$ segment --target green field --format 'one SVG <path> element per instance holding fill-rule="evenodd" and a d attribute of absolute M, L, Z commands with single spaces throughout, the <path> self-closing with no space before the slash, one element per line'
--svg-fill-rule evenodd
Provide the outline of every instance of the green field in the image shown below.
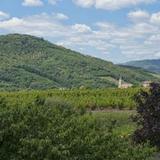
<path fill-rule="evenodd" d="M 114 132 L 116 134 L 123 137 L 127 137 L 131 135 L 132 135 L 132 134 L 135 130 L 136 129 L 136 125 L 132 122 L 132 116 L 135 115 L 135 111 L 109 111 L 107 112 L 94 112 L 93 115 L 96 119 L 100 119 L 100 120 L 102 123 L 107 125 L 107 122 L 110 121 L 116 121 Z"/>

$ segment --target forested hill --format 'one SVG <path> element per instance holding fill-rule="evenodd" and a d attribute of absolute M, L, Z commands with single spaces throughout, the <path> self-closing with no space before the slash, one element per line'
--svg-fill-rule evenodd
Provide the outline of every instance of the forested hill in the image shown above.
<path fill-rule="evenodd" d="M 156 72 L 156 73 L 160 73 L 160 59 L 157 59 L 153 60 L 149 60 L 135 61 L 128 62 L 124 65 L 134 66 L 143 68 L 149 71 Z"/>
<path fill-rule="evenodd" d="M 12 34 L 0 36 L 0 90 L 27 89 L 25 88 L 34 89 L 61 88 L 65 87 L 69 88 L 74 87 L 78 87 L 82 86 L 95 88 L 100 87 L 100 88 L 107 87 L 116 86 L 118 81 L 117 81 L 121 75 L 125 81 L 130 83 L 137 84 L 145 80 L 153 80 L 157 79 L 150 74 L 150 73 L 140 69 L 122 67 L 109 62 L 88 56 L 85 56 L 81 54 L 76 52 L 53 44 L 40 38 L 35 37 L 27 35 Z"/>

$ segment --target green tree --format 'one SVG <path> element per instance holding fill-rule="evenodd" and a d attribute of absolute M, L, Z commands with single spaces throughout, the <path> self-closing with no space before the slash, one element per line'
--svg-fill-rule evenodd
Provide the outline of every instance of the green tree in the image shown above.
<path fill-rule="evenodd" d="M 134 140 L 141 143 L 141 142 L 145 142 L 148 141 L 153 145 L 160 147 L 160 84 L 153 83 L 151 86 L 149 93 L 148 91 L 141 91 L 135 98 L 138 105 L 137 107 L 137 111 L 138 113 L 134 119 L 137 122 L 138 128 L 135 132 L 134 136 Z"/>

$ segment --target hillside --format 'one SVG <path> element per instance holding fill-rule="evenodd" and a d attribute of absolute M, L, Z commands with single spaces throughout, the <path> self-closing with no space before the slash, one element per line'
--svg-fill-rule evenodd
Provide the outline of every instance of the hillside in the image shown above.
<path fill-rule="evenodd" d="M 84 86 L 88 87 L 97 88 L 116 86 L 120 75 L 122 76 L 125 81 L 134 84 L 138 84 L 145 80 L 153 80 L 157 79 L 148 72 L 141 69 L 129 68 L 116 65 L 110 62 L 88 56 L 85 56 L 81 54 L 71 50 L 55 45 L 43 39 L 27 35 L 11 34 L 10 35 L 0 36 L 0 90 L 4 90 L 27 89 L 41 89 L 54 88 L 67 87 L 67 88 Z"/>
<path fill-rule="evenodd" d="M 139 67 L 147 70 L 153 72 L 160 73 L 160 59 L 156 59 L 158 60 L 147 60 L 137 61 L 133 61 L 125 63 L 125 65 Z"/>

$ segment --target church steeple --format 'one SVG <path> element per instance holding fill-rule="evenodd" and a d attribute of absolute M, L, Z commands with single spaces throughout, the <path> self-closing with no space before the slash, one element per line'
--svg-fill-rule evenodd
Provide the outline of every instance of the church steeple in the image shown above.
<path fill-rule="evenodd" d="M 122 79 L 120 75 L 120 77 L 118 87 L 118 88 L 122 88 Z"/>

